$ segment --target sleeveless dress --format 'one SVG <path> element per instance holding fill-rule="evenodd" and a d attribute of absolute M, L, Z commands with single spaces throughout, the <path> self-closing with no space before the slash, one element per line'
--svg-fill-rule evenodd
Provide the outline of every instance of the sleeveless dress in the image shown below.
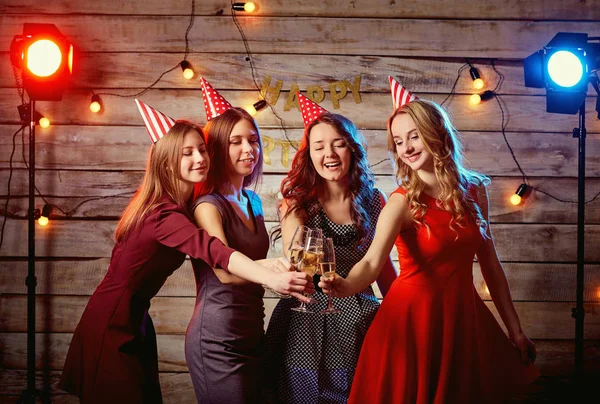
<path fill-rule="evenodd" d="M 268 389 L 273 391 L 276 397 L 269 400 L 279 403 L 346 403 L 363 339 L 379 307 L 378 301 L 370 286 L 358 294 L 344 298 L 333 298 L 333 303 L 342 313 L 325 315 L 317 313 L 327 307 L 327 296 L 318 290 L 313 296 L 317 303 L 307 305 L 315 314 L 297 312 L 290 309 L 299 305 L 298 299 L 281 299 L 273 312 L 266 335 L 267 343 L 267 351 Z M 322 229 L 324 237 L 329 237 L 333 239 L 336 258 L 336 272 L 345 278 L 353 266 L 365 255 L 374 237 L 375 225 L 382 207 L 379 191 L 376 191 L 366 210 L 372 222 L 366 239 L 362 246 L 357 247 L 358 236 L 354 224 L 343 225 L 337 224 L 329 219 L 321 206 L 316 204 L 305 224 L 309 227 Z"/>
<path fill-rule="evenodd" d="M 479 296 L 473 284 L 472 268 L 474 257 L 483 240 L 478 228 L 472 220 L 456 233 L 449 228 L 450 213 L 437 207 L 437 199 L 422 194 L 422 201 L 428 205 L 424 218 L 430 230 L 430 236 L 424 225 L 401 232 L 396 239 L 401 271 L 384 300 L 366 336 L 360 356 L 349 403 L 405 403 L 416 404 L 439 403 L 490 403 L 501 402 L 515 393 L 517 388 L 529 383 L 539 375 L 536 367 L 523 365 L 518 352 Z M 394 193 L 406 194 L 406 190 L 399 188 Z M 472 197 L 477 198 L 473 188 Z"/>
<path fill-rule="evenodd" d="M 185 349 L 186 361 L 189 368 L 198 403 L 206 404 L 210 403 L 227 404 L 260 402 L 263 369 L 264 341 L 264 313 L 263 300 L 264 290 L 261 285 L 252 283 L 240 285 L 222 284 L 214 273 L 212 268 L 201 261 L 192 260 L 197 290 L 197 296 L 194 313 L 186 332 Z M 215 193 L 201 197 L 194 204 L 193 208 L 202 203 L 209 203 L 215 205 L 221 215 L 225 232 L 229 246 L 254 260 L 266 258 L 269 246 L 268 234 L 265 227 L 261 201 L 257 195 L 250 191 L 243 191 L 248 198 L 248 208 L 252 215 L 254 221 L 256 232 L 252 232 L 242 221 L 229 203 L 222 195 Z"/>

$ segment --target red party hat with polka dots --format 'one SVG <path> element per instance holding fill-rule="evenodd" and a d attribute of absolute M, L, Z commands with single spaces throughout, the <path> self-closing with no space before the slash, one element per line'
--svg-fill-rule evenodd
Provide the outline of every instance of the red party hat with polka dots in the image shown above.
<path fill-rule="evenodd" d="M 226 111 L 232 108 L 232 105 L 223 97 L 201 76 L 202 93 L 203 93 L 205 112 L 206 110 L 207 122 L 214 118 L 220 115 Z"/>
<path fill-rule="evenodd" d="M 394 109 L 398 109 L 409 102 L 419 99 L 413 93 L 409 91 L 398 82 L 393 77 L 389 76 L 389 80 L 391 89 L 391 92 L 394 104 Z"/>
<path fill-rule="evenodd" d="M 308 127 L 310 123 L 316 119 L 321 115 L 328 112 L 328 111 L 321 107 L 310 99 L 299 92 L 297 92 L 297 97 L 299 101 L 301 111 L 305 127 Z"/>
<path fill-rule="evenodd" d="M 169 117 L 135 98 L 135 102 L 141 114 L 151 139 L 154 144 L 161 138 L 166 135 L 170 128 L 174 126 L 175 120 Z"/>

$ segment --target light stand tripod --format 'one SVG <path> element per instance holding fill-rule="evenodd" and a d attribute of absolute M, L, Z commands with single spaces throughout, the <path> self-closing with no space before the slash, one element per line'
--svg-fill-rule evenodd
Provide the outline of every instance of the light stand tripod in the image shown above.
<path fill-rule="evenodd" d="M 573 130 L 573 137 L 578 137 L 578 190 L 577 213 L 577 265 L 576 288 L 576 308 L 572 309 L 572 317 L 576 319 L 575 340 L 575 364 L 574 368 L 576 380 L 580 380 L 583 376 L 583 350 L 584 328 L 584 318 L 585 314 L 583 305 L 584 295 L 584 243 L 585 239 L 584 235 L 585 215 L 585 147 L 586 143 L 585 114 L 585 101 L 581 107 L 579 113 L 579 127 Z"/>
<path fill-rule="evenodd" d="M 47 392 L 43 392 L 36 389 L 36 369 L 35 365 L 36 331 L 36 294 L 35 292 L 37 281 L 35 274 L 35 220 L 39 212 L 35 208 L 35 126 L 36 122 L 35 115 L 35 101 L 30 99 L 29 106 L 29 165 L 28 169 L 29 175 L 29 182 L 28 197 L 29 201 L 28 212 L 28 273 L 26 278 L 27 292 L 27 385 L 26 389 L 22 391 L 18 403 L 36 403 L 36 397 L 41 397 L 43 402 L 50 402 Z"/>

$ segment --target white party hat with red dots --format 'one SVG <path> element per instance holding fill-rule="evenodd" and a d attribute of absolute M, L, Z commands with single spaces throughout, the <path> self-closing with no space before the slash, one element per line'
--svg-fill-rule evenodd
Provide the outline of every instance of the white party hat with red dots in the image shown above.
<path fill-rule="evenodd" d="M 222 96 L 201 76 L 202 93 L 203 93 L 205 112 L 206 110 L 207 122 L 214 118 L 220 115 L 226 111 L 232 108 L 232 105 Z"/>
<path fill-rule="evenodd" d="M 175 120 L 169 117 L 137 99 L 135 99 L 136 104 L 141 114 L 151 139 L 154 144 L 161 138 L 167 134 L 170 129 L 175 124 Z"/>
<path fill-rule="evenodd" d="M 305 127 L 308 127 L 310 123 L 316 119 L 323 114 L 329 112 L 321 107 L 310 99 L 299 92 L 297 92 L 297 97 L 299 101 L 301 111 Z"/>
<path fill-rule="evenodd" d="M 394 106 L 394 109 L 397 109 L 403 106 L 409 102 L 416 100 L 418 97 L 404 87 L 397 81 L 393 77 L 389 76 L 389 79 Z"/>

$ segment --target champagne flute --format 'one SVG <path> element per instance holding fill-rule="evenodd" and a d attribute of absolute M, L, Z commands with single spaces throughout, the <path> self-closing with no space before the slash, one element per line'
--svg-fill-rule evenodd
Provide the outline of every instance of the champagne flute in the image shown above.
<path fill-rule="evenodd" d="M 310 228 L 302 225 L 299 225 L 296 230 L 288 247 L 289 262 L 294 266 L 295 270 L 297 270 L 297 266 L 300 262 L 302 258 L 308 235 Z M 288 299 L 292 297 L 291 295 L 287 294 L 282 294 L 270 288 L 265 285 L 262 286 L 266 289 L 269 290 L 280 298 L 283 299 Z"/>
<path fill-rule="evenodd" d="M 333 241 L 331 238 L 324 238 L 323 241 L 322 253 L 322 257 L 319 264 L 321 270 L 321 274 L 324 279 L 332 278 L 336 271 L 336 266 L 335 253 Z M 338 309 L 333 306 L 332 296 L 328 295 L 327 308 L 319 312 L 322 314 L 332 314 L 342 312 Z"/>
<path fill-rule="evenodd" d="M 310 230 L 310 228 L 303 225 L 299 225 L 296 229 L 292 238 L 287 248 L 288 252 L 288 258 L 290 262 L 294 267 L 295 271 L 299 271 L 299 266 L 302 260 L 306 246 L 306 244 Z M 285 298 L 290 298 L 290 295 L 286 295 Z"/>
<path fill-rule="evenodd" d="M 303 225 L 299 225 L 296 229 L 288 247 L 289 259 L 290 263 L 295 266 L 296 269 L 301 262 L 305 251 L 309 234 L 311 229 Z"/>
<path fill-rule="evenodd" d="M 306 273 L 311 276 L 314 276 L 318 269 L 323 245 L 322 231 L 319 229 L 315 230 L 309 230 L 308 236 L 300 265 L 298 267 L 299 270 Z M 291 309 L 295 311 L 307 313 L 314 313 L 306 307 L 306 303 L 301 302 L 300 306 Z"/>

